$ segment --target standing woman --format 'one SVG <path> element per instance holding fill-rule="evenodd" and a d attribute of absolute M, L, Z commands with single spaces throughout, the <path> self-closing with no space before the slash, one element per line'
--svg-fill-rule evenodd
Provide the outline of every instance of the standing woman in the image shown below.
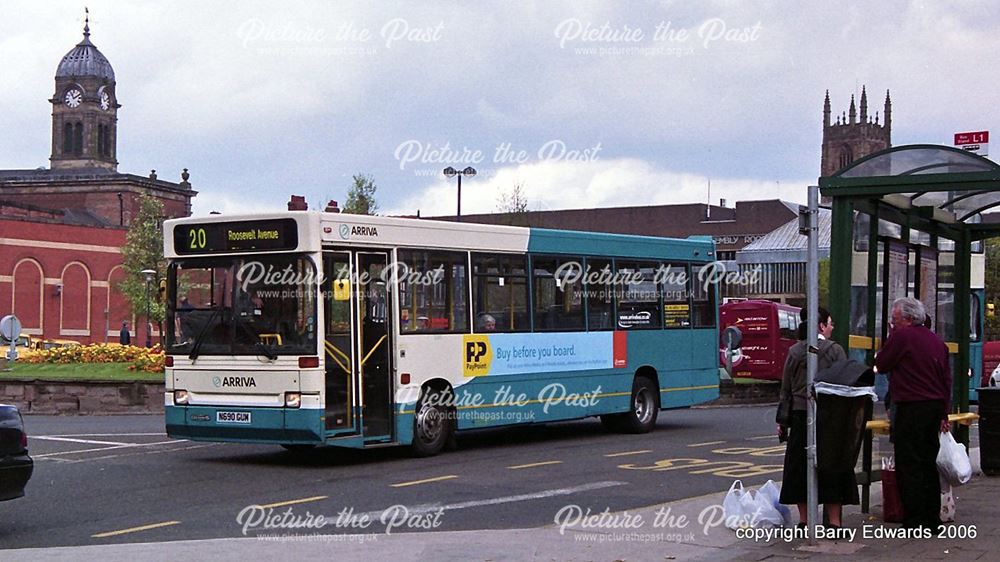
<path fill-rule="evenodd" d="M 779 425 L 780 434 L 789 433 L 784 460 L 783 479 L 780 497 L 781 504 L 797 504 L 801 526 L 805 526 L 807 518 L 807 490 L 806 425 L 807 391 L 806 383 L 807 323 L 802 321 L 799 332 L 800 341 L 790 347 L 783 373 L 781 392 L 782 398 L 790 394 L 792 398 L 791 421 L 790 428 Z M 841 504 L 858 504 L 858 493 L 852 469 L 849 474 L 821 472 L 818 477 L 819 488 L 818 499 L 824 506 L 830 525 L 835 528 L 841 527 Z M 830 339 L 835 325 L 827 309 L 820 307 L 818 317 L 818 347 L 817 372 L 823 370 L 839 360 L 846 359 L 846 353 L 840 345 Z M 801 315 L 805 316 L 806 310 L 802 309 Z"/>

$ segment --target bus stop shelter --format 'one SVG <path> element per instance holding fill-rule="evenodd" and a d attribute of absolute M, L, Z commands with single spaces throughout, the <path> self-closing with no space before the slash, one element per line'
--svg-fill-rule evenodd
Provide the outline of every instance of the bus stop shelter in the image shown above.
<path fill-rule="evenodd" d="M 894 299 L 908 295 L 924 302 L 932 319 L 934 330 L 945 340 L 951 353 L 954 382 L 953 409 L 968 412 L 970 381 L 970 367 L 981 354 L 985 262 L 982 240 L 1000 235 L 1000 223 L 985 222 L 982 215 L 1000 204 L 1000 166 L 987 158 L 948 146 L 930 145 L 908 145 L 891 148 L 868 156 L 819 181 L 823 202 L 832 206 L 832 224 L 829 285 L 830 312 L 836 320 L 834 338 L 852 357 L 872 364 L 873 356 L 888 333 L 889 308 Z M 968 444 L 968 427 L 959 425 L 955 438 Z M 864 451 L 870 456 L 870 442 Z"/>
<path fill-rule="evenodd" d="M 972 153 L 946 146 L 906 145 L 875 153 L 820 181 L 821 195 L 833 206 L 829 298 L 831 313 L 838 321 L 833 337 L 856 358 L 870 360 L 888 333 L 889 306 L 894 299 L 908 295 L 919 299 L 927 306 L 936 332 L 948 343 L 953 358 L 954 404 L 962 411 L 968 411 L 969 377 L 970 359 L 970 340 L 981 341 L 985 261 L 981 246 L 984 239 L 1000 235 L 1000 223 L 983 222 L 983 213 L 1000 205 L 1000 165 Z"/>

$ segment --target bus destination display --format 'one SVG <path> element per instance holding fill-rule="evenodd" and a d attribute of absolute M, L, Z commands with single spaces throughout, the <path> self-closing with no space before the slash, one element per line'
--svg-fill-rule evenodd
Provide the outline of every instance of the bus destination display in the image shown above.
<path fill-rule="evenodd" d="M 174 230 L 174 246 L 176 253 L 181 255 L 278 250 L 294 250 L 298 245 L 297 225 L 294 219 L 273 219 L 269 220 L 243 221 L 220 223 L 205 223 L 177 225 Z"/>

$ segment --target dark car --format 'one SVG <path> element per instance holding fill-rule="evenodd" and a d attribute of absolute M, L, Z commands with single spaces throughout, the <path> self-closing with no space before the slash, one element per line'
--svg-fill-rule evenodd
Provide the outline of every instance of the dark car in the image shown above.
<path fill-rule="evenodd" d="M 27 443 L 27 437 L 19 410 L 13 406 L 0 404 L 0 501 L 18 498 L 24 496 L 24 489 L 33 472 L 33 461 L 28 454 Z"/>

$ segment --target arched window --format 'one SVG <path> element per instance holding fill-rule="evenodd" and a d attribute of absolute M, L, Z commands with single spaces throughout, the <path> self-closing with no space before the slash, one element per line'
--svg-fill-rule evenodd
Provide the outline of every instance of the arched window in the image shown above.
<path fill-rule="evenodd" d="M 26 258 L 21 260 L 14 266 L 12 274 L 12 302 L 10 303 L 13 314 L 17 316 L 26 332 L 33 335 L 42 335 L 44 312 L 44 292 L 44 275 L 41 265 L 33 259 Z"/>
<path fill-rule="evenodd" d="M 91 295 L 91 274 L 85 265 L 79 262 L 71 262 L 64 267 L 60 281 L 61 287 L 59 296 L 60 312 L 60 335 L 71 336 L 90 336 Z"/>
<path fill-rule="evenodd" d="M 73 125 L 70 123 L 65 123 L 63 133 L 62 154 L 73 154 Z"/>
<path fill-rule="evenodd" d="M 853 155 L 851 150 L 849 146 L 844 146 L 841 150 L 839 160 L 839 168 L 843 168 L 849 165 L 853 162 Z"/>
<path fill-rule="evenodd" d="M 78 155 L 83 155 L 83 126 L 81 122 L 77 122 L 74 126 L 73 135 L 73 154 Z"/>

